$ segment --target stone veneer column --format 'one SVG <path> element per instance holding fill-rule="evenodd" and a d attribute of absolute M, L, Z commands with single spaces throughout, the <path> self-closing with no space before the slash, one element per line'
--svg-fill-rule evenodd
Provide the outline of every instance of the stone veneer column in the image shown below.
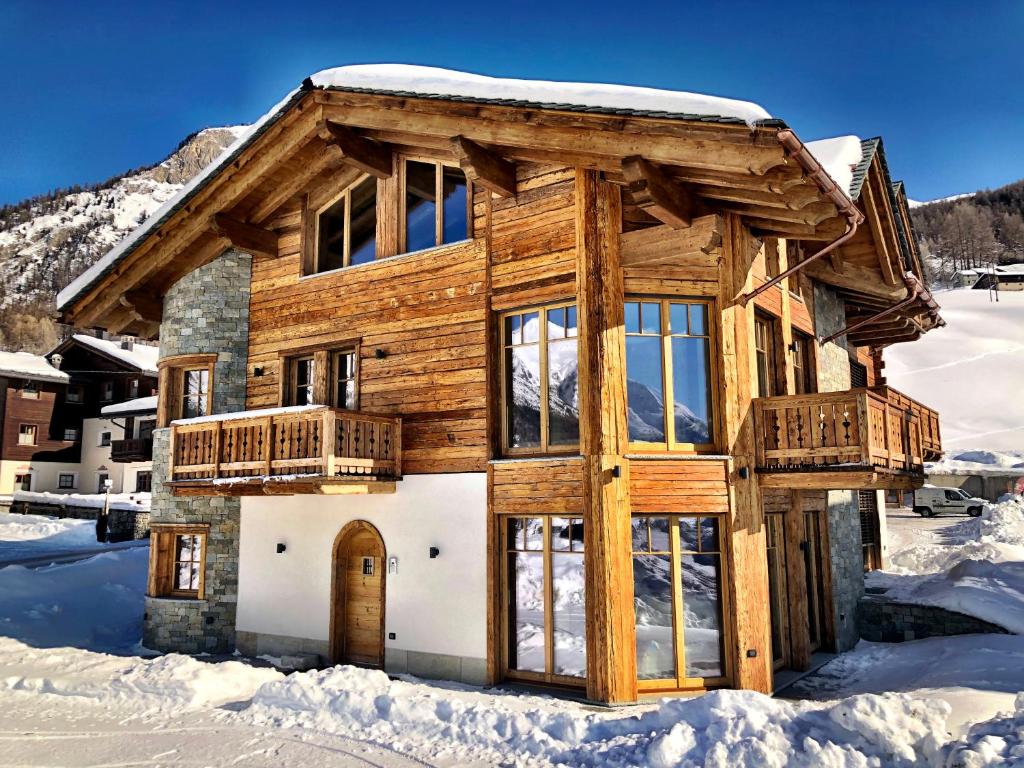
<path fill-rule="evenodd" d="M 827 492 L 827 512 L 833 592 L 832 597 L 837 650 L 841 652 L 851 649 L 860 638 L 856 624 L 857 606 L 864 592 L 863 558 L 859 515 L 856 492 L 843 490 Z M 846 336 L 818 348 L 818 389 L 822 392 L 847 390 L 851 387 L 850 364 Z M 844 303 L 831 288 L 816 282 L 814 286 L 814 305 L 816 332 L 819 337 L 826 337 L 843 328 L 846 323 Z"/>
<path fill-rule="evenodd" d="M 240 503 L 239 498 L 211 497 L 173 497 L 164 487 L 169 456 L 169 429 L 154 431 L 151 523 L 207 523 L 210 527 L 206 551 L 205 600 L 189 600 L 146 597 L 143 645 L 159 651 L 228 653 L 234 650 L 238 578 Z M 244 410 L 245 401 L 251 257 L 241 252 L 230 251 L 178 281 L 165 295 L 160 337 L 160 358 L 186 354 L 217 354 L 212 391 L 212 413 L 221 413 Z"/>

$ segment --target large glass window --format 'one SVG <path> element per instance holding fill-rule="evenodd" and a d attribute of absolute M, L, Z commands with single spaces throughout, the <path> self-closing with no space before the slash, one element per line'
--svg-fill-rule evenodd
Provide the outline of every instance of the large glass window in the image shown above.
<path fill-rule="evenodd" d="M 372 176 L 367 176 L 347 190 L 340 196 L 317 214 L 316 231 L 316 250 L 312 272 L 325 272 L 346 266 L 362 264 L 376 259 L 376 209 L 377 179 Z"/>
<path fill-rule="evenodd" d="M 711 323 L 708 303 L 700 300 L 632 300 L 625 303 L 625 315 L 628 425 L 630 442 L 651 444 L 671 450 L 709 448 L 715 443 Z"/>
<path fill-rule="evenodd" d="M 576 307 L 570 304 L 508 314 L 503 319 L 503 390 L 505 445 L 507 452 L 557 452 L 577 449 L 579 440 L 578 367 L 578 331 Z"/>
<path fill-rule="evenodd" d="M 680 516 L 637 516 L 632 519 L 632 543 L 638 680 L 648 689 L 696 687 L 725 679 L 723 615 L 723 570 L 720 523 L 717 516 L 684 515 Z"/>
<path fill-rule="evenodd" d="M 460 168 L 446 165 L 439 162 L 407 159 L 405 163 L 404 176 L 404 209 L 403 252 L 411 252 L 460 241 L 469 237 L 468 186 L 464 173 Z"/>
<path fill-rule="evenodd" d="M 507 632 L 506 671 L 512 675 L 551 681 L 561 678 L 582 678 L 586 676 L 584 547 L 583 519 L 551 516 L 507 518 L 505 525 L 507 608 L 506 624 Z"/>

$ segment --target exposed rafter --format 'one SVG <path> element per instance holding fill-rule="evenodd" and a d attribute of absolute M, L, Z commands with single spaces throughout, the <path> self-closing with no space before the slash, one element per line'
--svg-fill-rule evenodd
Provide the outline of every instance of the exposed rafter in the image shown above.
<path fill-rule="evenodd" d="M 629 156 L 622 161 L 622 169 L 634 202 L 642 209 L 669 226 L 678 229 L 689 227 L 696 213 L 697 201 L 687 190 L 667 177 L 661 170 L 640 156 Z"/>
<path fill-rule="evenodd" d="M 511 198 L 516 197 L 516 165 L 498 154 L 462 136 L 456 136 L 451 139 L 452 147 L 467 178 L 500 197 Z"/>
<path fill-rule="evenodd" d="M 134 290 L 127 292 L 120 297 L 119 303 L 133 314 L 134 318 L 139 321 L 160 323 L 162 319 L 162 300 L 142 291 Z"/>
<path fill-rule="evenodd" d="M 264 255 L 272 258 L 278 256 L 278 238 L 276 233 L 270 230 L 240 221 L 222 213 L 218 213 L 211 218 L 210 229 L 216 234 L 230 241 L 232 246 L 253 255 Z"/>
<path fill-rule="evenodd" d="M 378 178 L 385 179 L 389 178 L 393 172 L 392 150 L 389 146 L 366 137 L 343 125 L 327 120 L 318 125 L 318 132 L 321 139 L 340 150 L 344 161 Z"/>

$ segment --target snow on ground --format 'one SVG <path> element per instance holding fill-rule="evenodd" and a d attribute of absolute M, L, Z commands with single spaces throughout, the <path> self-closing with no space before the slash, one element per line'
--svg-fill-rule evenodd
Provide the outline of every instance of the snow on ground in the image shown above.
<path fill-rule="evenodd" d="M 25 515 L 0 512 L 0 563 L 59 553 L 100 548 L 104 546 L 96 541 L 96 521 L 32 515 Z"/>
<path fill-rule="evenodd" d="M 1024 381 L 1024 292 L 1000 291 L 998 303 L 990 302 L 987 291 L 962 289 L 935 293 L 946 327 L 934 329 L 912 344 L 896 344 L 886 350 L 886 375 L 890 385 L 940 412 L 942 420 L 943 445 L 949 453 L 982 446 L 993 451 L 1024 451 L 1024 400 L 1012 383 Z"/>
<path fill-rule="evenodd" d="M 976 617 L 1003 627 L 1015 633 L 1024 633 L 1024 499 L 1018 497 L 995 505 L 987 505 L 980 518 L 939 518 L 927 520 L 907 512 L 890 514 L 887 518 L 889 537 L 889 568 L 885 571 L 875 571 L 866 576 L 866 585 L 870 588 L 885 589 L 887 597 L 896 601 L 937 606 Z"/>
<path fill-rule="evenodd" d="M 147 557 L 145 548 L 101 554 L 78 562 L 33 569 L 10 566 L 0 571 L 0 763 L 22 765 L 363 765 L 397 768 L 412 765 L 477 766 L 723 766 L 1001 766 L 1024 739 L 1024 696 L 1015 706 L 1009 692 L 1024 688 L 1024 638 L 989 636 L 887 646 L 862 646 L 808 694 L 828 701 L 787 701 L 745 691 L 720 691 L 699 697 L 666 699 L 620 710 L 601 709 L 546 697 L 389 677 L 381 672 L 343 666 L 291 675 L 233 660 L 192 658 L 174 654 L 147 659 L 138 645 Z M 0 535 L 25 539 L 42 529 L 38 520 L 11 515 Z M 1005 711 L 951 741 L 950 731 L 1001 710 Z"/>
<path fill-rule="evenodd" d="M 102 509 L 108 501 L 107 495 L 102 493 L 92 494 L 40 492 L 24 491 L 19 490 L 14 493 L 13 500 L 53 505 Z M 109 508 L 133 511 L 148 511 L 151 506 L 151 494 L 144 492 L 133 493 L 109 494 Z"/>

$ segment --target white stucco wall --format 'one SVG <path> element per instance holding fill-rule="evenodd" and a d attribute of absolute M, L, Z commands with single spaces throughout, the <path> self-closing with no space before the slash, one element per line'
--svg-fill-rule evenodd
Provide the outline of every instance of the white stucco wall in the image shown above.
<path fill-rule="evenodd" d="M 112 482 L 111 492 L 116 493 L 134 493 L 136 488 L 136 476 L 139 471 L 152 471 L 152 462 L 117 463 L 111 461 L 111 447 L 99 445 L 101 433 L 110 431 L 112 440 L 124 439 L 124 417 L 121 418 L 92 418 L 84 420 L 83 427 L 82 459 L 80 473 L 83 492 L 94 493 L 98 490 L 97 482 L 100 473 L 108 474 Z M 140 419 L 149 417 L 136 417 L 135 437 L 138 433 L 138 423 Z"/>
<path fill-rule="evenodd" d="M 375 525 L 384 540 L 387 558 L 398 557 L 398 572 L 386 575 L 385 642 L 388 648 L 479 658 L 486 658 L 486 475 L 482 473 L 406 476 L 393 494 L 360 496 L 276 496 L 242 498 L 238 598 L 236 626 L 237 630 L 328 641 L 333 549 L 336 536 L 347 522 L 360 519 Z M 440 549 L 440 557 L 429 559 L 430 546 Z M 278 541 L 287 544 L 283 555 L 275 552 Z M 395 640 L 387 639 L 388 632 L 397 634 Z"/>

